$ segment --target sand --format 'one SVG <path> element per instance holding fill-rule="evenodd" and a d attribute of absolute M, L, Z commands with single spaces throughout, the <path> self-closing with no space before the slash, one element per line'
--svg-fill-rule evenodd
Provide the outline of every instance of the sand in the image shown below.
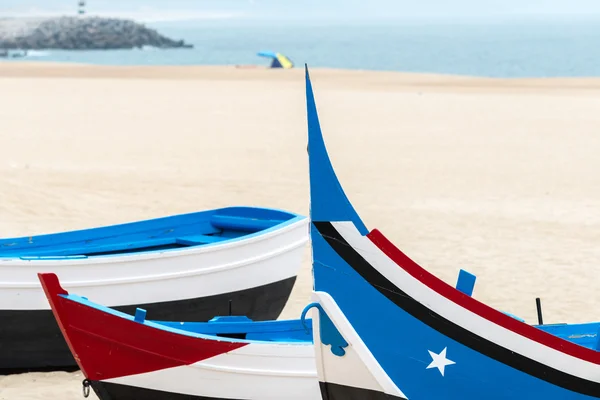
<path fill-rule="evenodd" d="M 542 297 L 545 322 L 573 322 L 600 319 L 597 265 L 600 261 L 600 79 L 496 79 L 375 72 L 314 69 L 312 76 L 324 134 L 333 162 L 347 193 L 370 228 L 377 227 L 423 266 L 453 285 L 460 267 L 478 275 L 474 297 L 535 324 L 535 297 Z M 6 237 L 88 227 L 239 204 L 278 207 L 306 214 L 309 210 L 303 70 L 276 71 L 227 67 L 108 67 L 73 65 L 0 63 L 0 236 Z M 0 376 L 0 399 L 81 399 L 81 372 Z M 303 269 L 283 317 L 296 318 L 311 295 L 308 247 Z"/>

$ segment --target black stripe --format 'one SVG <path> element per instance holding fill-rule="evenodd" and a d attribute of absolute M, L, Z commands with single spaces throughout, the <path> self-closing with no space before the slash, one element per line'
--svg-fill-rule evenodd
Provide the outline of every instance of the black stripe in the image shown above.
<path fill-rule="evenodd" d="M 568 390 L 593 397 L 600 398 L 600 384 L 568 374 L 514 352 L 475 334 L 464 328 L 449 321 L 409 296 L 387 279 L 372 266 L 351 246 L 347 243 L 330 222 L 312 222 L 313 225 L 327 242 L 337 253 L 343 259 L 370 284 L 396 305 L 417 319 L 444 335 L 480 353 L 527 374 Z"/>
<path fill-rule="evenodd" d="M 0 374 L 8 374 L 35 371 L 62 370 L 72 371 L 78 368 L 57 324 L 51 310 L 0 310 Z M 137 307 L 146 309 L 150 320 L 203 322 L 219 315 L 229 315 L 229 300 L 231 300 L 232 315 L 245 315 L 254 320 L 274 320 L 278 318 L 286 304 L 293 288 L 296 277 L 292 277 L 280 281 L 239 291 L 192 299 L 114 307 L 113 308 L 129 314 L 134 314 Z"/>
<path fill-rule="evenodd" d="M 111 383 L 100 381 L 91 381 L 91 385 L 94 391 L 100 400 L 237 400 L 239 399 L 208 397 L 182 394 L 138 387 L 126 385 Z"/>
<path fill-rule="evenodd" d="M 407 398 L 390 395 L 379 391 L 336 384 L 328 382 L 319 382 L 321 394 L 323 400 L 407 400 Z"/>

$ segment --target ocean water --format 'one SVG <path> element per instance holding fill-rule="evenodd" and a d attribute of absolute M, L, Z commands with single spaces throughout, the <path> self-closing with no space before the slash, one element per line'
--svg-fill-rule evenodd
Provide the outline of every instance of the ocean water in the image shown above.
<path fill-rule="evenodd" d="M 147 24 L 165 35 L 194 44 L 194 49 L 157 49 L 94 51 L 36 51 L 28 59 L 44 61 L 57 61 L 113 65 L 192 65 L 257 64 L 268 65 L 269 61 L 255 55 L 260 50 L 271 50 L 283 53 L 299 66 L 305 62 L 314 67 L 321 67 L 437 73 L 499 77 L 600 76 L 600 20 L 588 19 L 558 19 L 546 20 L 529 18 L 512 20 L 462 21 L 312 21 L 208 20 L 152 23 Z"/>

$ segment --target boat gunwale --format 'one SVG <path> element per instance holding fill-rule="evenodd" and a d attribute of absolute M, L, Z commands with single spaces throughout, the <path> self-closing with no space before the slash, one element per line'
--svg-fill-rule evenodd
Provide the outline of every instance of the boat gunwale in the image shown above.
<path fill-rule="evenodd" d="M 253 344 L 270 345 L 275 347 L 280 346 L 313 346 L 312 335 L 310 340 L 304 341 L 274 341 L 262 340 L 244 339 L 225 337 L 209 334 L 198 333 L 184 330 L 161 324 L 160 321 L 147 320 L 141 321 L 136 321 L 134 316 L 94 302 L 80 296 L 73 294 L 53 294 L 53 295 L 76 303 L 112 316 L 143 325 L 149 328 L 174 334 L 184 336 L 210 341 L 238 343 Z M 267 323 L 284 325 L 286 323 L 300 322 L 302 320 L 295 320 L 256 321 L 256 323 Z M 241 324 L 250 324 L 254 322 L 241 322 Z M 69 329 L 77 329 L 75 326 Z M 230 326 L 235 323 L 229 322 Z"/>
<path fill-rule="evenodd" d="M 0 253 L 0 268 L 7 265 L 11 266 L 16 265 L 33 265 L 37 268 L 39 263 L 43 263 L 44 266 L 61 265 L 72 265 L 104 263 L 108 261 L 112 263 L 126 262 L 156 258 L 171 257 L 176 257 L 191 254 L 222 250 L 237 246 L 242 246 L 273 237 L 280 233 L 284 233 L 295 228 L 298 225 L 302 223 L 308 224 L 308 217 L 299 214 L 290 213 L 290 219 L 279 223 L 271 227 L 237 237 L 231 238 L 216 242 L 199 245 L 168 249 L 162 249 L 134 252 L 129 252 L 86 257 L 80 257 L 66 256 L 62 258 L 58 257 L 38 258 L 23 258 L 15 256 L 2 256 Z"/>
<path fill-rule="evenodd" d="M 269 252 L 263 252 L 259 255 L 252 258 L 246 258 L 241 261 L 238 260 L 224 265 L 213 266 L 204 268 L 157 275 L 145 276 L 141 275 L 130 277 L 108 280 L 72 281 L 66 281 L 69 288 L 80 287 L 109 286 L 158 281 L 163 281 L 201 275 L 217 273 L 244 267 L 287 253 L 303 246 L 308 242 L 308 237 L 295 241 L 287 246 L 280 246 L 274 250 Z M 39 282 L 0 282 L 0 290 L 5 289 L 13 290 L 17 289 L 40 289 Z M 137 259 L 136 261 L 151 258 L 157 258 L 183 256 L 183 254 L 177 254 L 169 253 L 167 254 L 160 254 L 160 257 L 146 257 Z M 272 234 L 268 237 L 256 237 L 249 240 L 248 245 L 256 242 L 272 238 L 276 234 Z M 71 264 L 91 264 L 91 262 L 84 262 L 85 259 L 77 259 Z M 286 231 L 295 228 L 296 224 L 286 226 Z M 130 262 L 131 260 L 124 259 L 113 263 L 121 263 Z M 209 250 L 221 250 L 231 246 L 217 248 L 213 247 Z M 48 263 L 58 261 L 56 260 L 40 260 Z M 0 272 L 2 265 L 2 261 L 0 258 Z M 285 233 L 280 230 L 274 233 Z M 26 263 L 30 260 L 19 260 Z M 94 260 L 98 263 L 105 260 Z M 16 264 L 10 264 L 11 267 Z"/>

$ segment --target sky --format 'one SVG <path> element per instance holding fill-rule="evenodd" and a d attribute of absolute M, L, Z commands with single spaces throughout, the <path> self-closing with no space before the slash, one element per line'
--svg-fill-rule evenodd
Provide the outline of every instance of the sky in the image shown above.
<path fill-rule="evenodd" d="M 546 16 L 570 18 L 574 16 L 600 16 L 600 0 L 87 0 L 87 9 L 89 14 L 132 18 L 149 21 L 158 20 L 241 18 L 248 18 L 343 19 L 462 19 L 475 19 L 540 16 Z M 37 16 L 63 14 L 75 14 L 77 7 L 77 0 L 0 0 L 0 16 Z"/>

